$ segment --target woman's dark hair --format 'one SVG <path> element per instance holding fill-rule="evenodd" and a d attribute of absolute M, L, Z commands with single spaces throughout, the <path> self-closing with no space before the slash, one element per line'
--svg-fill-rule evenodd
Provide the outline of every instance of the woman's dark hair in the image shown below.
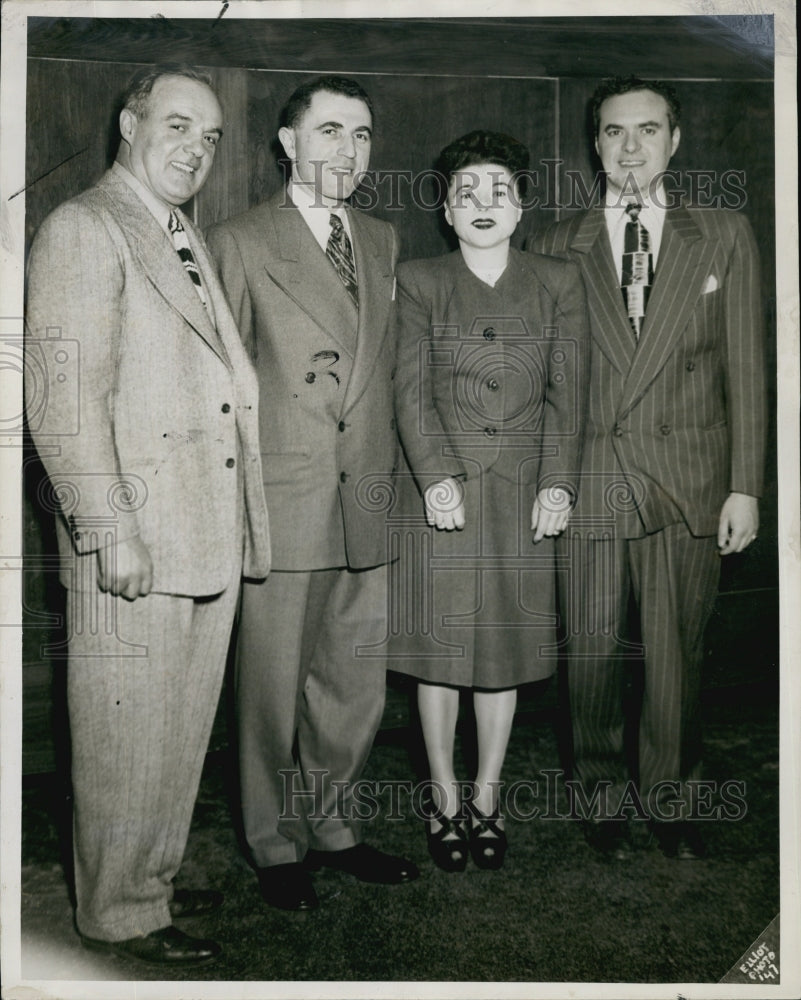
<path fill-rule="evenodd" d="M 475 130 L 455 140 L 442 150 L 438 158 L 436 168 L 444 180 L 440 190 L 441 200 L 445 200 L 452 177 L 456 172 L 472 166 L 490 164 L 504 167 L 515 177 L 518 187 L 522 189 L 529 163 L 529 152 L 527 147 L 514 138 L 503 133 L 485 130 Z"/>

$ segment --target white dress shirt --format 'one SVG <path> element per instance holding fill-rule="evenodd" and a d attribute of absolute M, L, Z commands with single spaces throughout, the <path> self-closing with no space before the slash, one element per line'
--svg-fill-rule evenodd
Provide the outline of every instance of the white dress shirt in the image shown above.
<path fill-rule="evenodd" d="M 320 196 L 308 185 L 296 184 L 290 181 L 287 187 L 288 195 L 299 211 L 319 246 L 325 253 L 331 232 L 330 217 L 331 213 L 339 217 L 353 247 L 353 241 L 347 212 L 342 204 L 332 207 L 324 204 Z M 354 252 L 354 271 L 355 269 L 355 250 Z"/>
<path fill-rule="evenodd" d="M 625 227 L 630 218 L 625 211 L 628 204 L 638 202 L 633 197 L 622 200 L 617 193 L 607 188 L 604 213 L 619 283 L 622 279 L 622 260 L 625 242 Z M 654 200 L 643 199 L 639 220 L 650 236 L 651 253 L 655 271 L 660 247 L 665 217 L 665 195 L 661 185 Z"/>

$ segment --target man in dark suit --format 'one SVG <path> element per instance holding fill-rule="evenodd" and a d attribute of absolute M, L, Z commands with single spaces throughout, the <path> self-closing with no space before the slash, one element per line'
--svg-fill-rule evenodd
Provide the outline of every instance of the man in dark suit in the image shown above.
<path fill-rule="evenodd" d="M 385 663 L 369 651 L 386 638 L 387 594 L 386 505 L 375 500 L 390 485 L 399 452 L 393 410 L 394 340 L 390 326 L 397 246 L 393 227 L 353 210 L 347 203 L 369 163 L 373 113 L 368 95 L 352 80 L 326 76 L 299 87 L 286 105 L 278 137 L 292 165 L 288 188 L 248 213 L 212 228 L 208 238 L 241 333 L 258 371 L 261 399 L 259 418 L 265 487 L 273 532 L 273 572 L 266 584 L 247 584 L 243 592 L 236 679 L 244 827 L 265 902 L 284 909 L 310 909 L 319 903 L 308 870 L 324 864 L 369 882 L 398 883 L 417 877 L 415 865 L 362 844 L 352 795 L 381 718 L 385 692 Z"/>
<path fill-rule="evenodd" d="M 71 728 L 77 923 L 84 945 L 170 968 L 209 962 L 221 951 L 215 942 L 188 936 L 173 926 L 172 919 L 205 913 L 221 904 L 220 893 L 172 887 L 183 854 L 222 679 L 242 573 L 263 578 L 269 570 L 269 535 L 261 475 L 257 420 L 257 381 L 200 234 L 179 208 L 204 185 L 222 134 L 222 112 L 207 76 L 187 66 L 151 66 L 133 76 L 119 120 L 122 139 L 115 163 L 98 184 L 62 205 L 43 222 L 31 250 L 28 279 L 26 396 L 29 426 L 60 506 L 58 525 L 62 581 L 68 589 L 68 697 Z"/>
<path fill-rule="evenodd" d="M 672 88 L 660 82 L 616 78 L 603 84 L 594 95 L 595 146 L 607 177 L 606 202 L 556 224 L 535 238 L 533 248 L 578 262 L 588 293 L 592 336 L 590 399 L 578 502 L 564 550 L 570 564 L 562 602 L 567 618 L 568 679 L 573 733 L 577 811 L 585 813 L 585 830 L 592 845 L 622 858 L 629 852 L 632 827 L 620 806 L 633 803 L 624 760 L 621 691 L 625 659 L 644 658 L 644 689 L 639 724 L 639 815 L 648 817 L 666 855 L 690 860 L 704 853 L 695 818 L 692 783 L 700 773 L 699 692 L 703 634 L 716 594 L 721 556 L 743 551 L 756 537 L 763 464 L 765 421 L 763 342 L 757 252 L 748 220 L 734 212 L 686 207 L 661 182 L 680 138 L 678 101 Z M 638 611 L 642 648 L 628 641 L 626 628 L 630 595 Z"/>

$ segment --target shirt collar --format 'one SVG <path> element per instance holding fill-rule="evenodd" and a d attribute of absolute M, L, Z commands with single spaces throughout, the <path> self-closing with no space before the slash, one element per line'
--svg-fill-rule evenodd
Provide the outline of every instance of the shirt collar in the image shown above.
<path fill-rule="evenodd" d="M 174 209 L 159 199 L 135 177 L 135 175 L 118 161 L 114 161 L 111 169 L 116 174 L 129 186 L 145 205 L 163 229 L 169 234 L 169 215 Z"/>
<path fill-rule="evenodd" d="M 290 180 L 288 184 L 288 193 L 294 204 L 303 212 L 310 211 L 324 212 L 326 216 L 332 214 L 342 217 L 345 206 L 341 203 L 331 206 L 323 202 L 322 199 L 310 185 L 298 184 Z"/>
<path fill-rule="evenodd" d="M 626 207 L 630 204 L 637 203 L 641 204 L 643 211 L 647 210 L 649 215 L 658 214 L 662 217 L 665 211 L 666 197 L 663 185 L 659 184 L 653 200 L 643 195 L 642 199 L 636 199 L 632 196 L 626 195 L 622 196 L 621 192 L 616 191 L 607 186 L 605 198 L 605 212 L 610 213 L 616 213 L 625 214 Z"/>

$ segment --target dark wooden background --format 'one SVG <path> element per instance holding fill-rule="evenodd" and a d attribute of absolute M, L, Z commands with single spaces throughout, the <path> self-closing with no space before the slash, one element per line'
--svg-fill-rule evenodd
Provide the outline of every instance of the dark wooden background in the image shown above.
<path fill-rule="evenodd" d="M 540 173 L 544 205 L 527 210 L 516 237 L 517 241 L 566 212 L 556 204 L 568 189 L 567 171 L 579 171 L 590 189 L 598 164 L 592 151 L 587 102 L 599 79 L 614 72 L 672 80 L 683 103 L 682 143 L 670 167 L 680 170 L 743 171 L 747 198 L 744 210 L 754 226 L 761 253 L 770 370 L 775 371 L 774 143 L 771 18 L 681 17 L 454 20 L 239 20 L 229 17 L 219 20 L 29 18 L 27 102 L 26 229 L 28 243 L 47 213 L 100 178 L 116 152 L 118 97 L 131 71 L 146 63 L 182 60 L 210 68 L 225 112 L 225 135 L 209 180 L 191 208 L 201 227 L 255 205 L 281 185 L 275 142 L 280 109 L 297 83 L 324 72 L 356 76 L 375 101 L 375 135 L 371 165 L 376 174 L 376 214 L 393 222 L 401 233 L 403 258 L 433 256 L 452 247 L 438 212 L 411 204 L 411 182 L 398 183 L 399 205 L 393 205 L 386 171 L 406 171 L 411 176 L 432 167 L 440 148 L 469 129 L 487 127 L 512 134 L 530 147 L 532 168 Z M 30 449 L 25 457 L 24 694 L 24 771 L 52 770 L 65 747 L 63 660 L 57 647 L 64 600 L 55 576 L 53 524 L 38 500 L 43 471 Z M 769 681 L 777 675 L 778 645 L 775 438 L 771 435 L 761 536 L 746 556 L 727 558 L 717 609 L 709 629 L 710 667 L 705 683 L 711 688 L 743 683 L 758 669 Z M 545 176 L 558 178 L 546 192 Z"/>

